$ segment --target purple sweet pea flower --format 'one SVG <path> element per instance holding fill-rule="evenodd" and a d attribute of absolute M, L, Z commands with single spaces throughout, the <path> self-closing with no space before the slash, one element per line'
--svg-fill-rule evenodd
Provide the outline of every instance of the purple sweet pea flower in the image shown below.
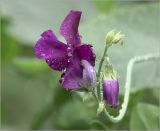
<path fill-rule="evenodd" d="M 65 43 L 59 41 L 55 35 L 52 30 L 48 30 L 42 33 L 40 38 L 37 42 L 35 46 L 35 52 L 36 56 L 40 59 L 45 59 L 47 64 L 53 69 L 59 71 L 63 71 L 60 82 L 66 90 L 67 89 L 78 89 L 85 85 L 87 85 L 92 86 L 96 79 L 96 74 L 94 69 L 95 61 L 95 57 L 96 57 L 92 49 L 92 46 L 88 44 L 82 44 L 81 41 L 81 37 L 78 32 L 78 28 L 80 20 L 81 14 L 81 12 L 77 11 L 70 11 L 70 12 L 66 17 L 61 25 L 60 30 L 61 35 L 65 38 L 67 44 L 63 44 Z"/>
<path fill-rule="evenodd" d="M 102 83 L 103 85 L 103 92 L 104 98 L 108 103 L 111 107 L 117 108 L 118 104 L 119 89 L 119 83 L 117 79 L 111 79 L 113 78 L 109 79 L 104 79 Z"/>

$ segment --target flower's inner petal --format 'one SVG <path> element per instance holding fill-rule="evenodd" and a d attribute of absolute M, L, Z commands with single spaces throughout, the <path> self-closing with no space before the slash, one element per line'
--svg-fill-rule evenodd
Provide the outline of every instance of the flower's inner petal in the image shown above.
<path fill-rule="evenodd" d="M 63 70 L 67 65 L 68 56 L 67 55 L 67 45 L 66 45 L 63 43 L 57 40 L 56 36 L 54 34 L 51 30 L 48 30 L 44 32 L 41 35 L 41 37 L 37 42 L 35 46 L 35 52 L 36 56 L 40 59 L 44 58 L 49 66 L 53 69 L 56 70 Z"/>
<path fill-rule="evenodd" d="M 80 40 L 80 35 L 78 33 L 78 28 L 81 16 L 81 12 L 77 11 L 70 11 L 70 12 L 66 17 L 62 23 L 60 28 L 60 32 L 62 35 L 63 36 L 64 36 L 66 40 L 68 45 L 72 47 L 79 45 L 81 43 Z"/>
<path fill-rule="evenodd" d="M 65 73 L 63 74 L 62 79 L 63 79 L 61 83 L 62 83 L 63 87 L 66 89 L 70 89 L 74 90 L 75 88 L 75 90 L 81 88 L 83 80 L 82 78 L 83 76 L 82 77 L 83 73 L 83 67 L 81 65 L 80 59 L 78 57 L 76 53 L 77 52 L 74 52 L 73 57 L 72 57 L 69 65 Z"/>
<path fill-rule="evenodd" d="M 88 61 L 84 60 L 82 60 L 83 72 L 83 82 L 84 86 L 89 87 L 93 87 L 95 85 L 96 81 L 96 72 L 94 68 Z"/>
<path fill-rule="evenodd" d="M 78 53 L 81 60 L 85 60 L 89 62 L 90 62 L 90 63 L 93 67 L 95 64 L 95 60 L 96 56 L 93 51 L 92 48 L 92 46 L 90 45 L 84 44 L 76 48 L 76 50 Z"/>

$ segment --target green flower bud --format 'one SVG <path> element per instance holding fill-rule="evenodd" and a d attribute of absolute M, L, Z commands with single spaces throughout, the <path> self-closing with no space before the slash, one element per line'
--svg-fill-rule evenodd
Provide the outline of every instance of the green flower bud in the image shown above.
<path fill-rule="evenodd" d="M 124 38 L 124 34 L 120 33 L 122 32 L 116 32 L 115 30 L 111 30 L 113 31 L 108 32 L 106 36 L 106 44 L 109 46 L 113 45 L 111 44 L 116 44 L 122 42 L 123 38 Z"/>

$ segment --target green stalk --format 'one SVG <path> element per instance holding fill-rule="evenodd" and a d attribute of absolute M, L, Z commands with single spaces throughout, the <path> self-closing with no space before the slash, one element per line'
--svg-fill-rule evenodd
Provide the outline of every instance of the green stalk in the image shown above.
<path fill-rule="evenodd" d="M 100 62 L 98 70 L 97 79 L 99 82 L 100 75 L 102 68 L 103 63 L 105 59 L 108 48 L 108 46 L 106 46 L 102 57 Z"/>
<path fill-rule="evenodd" d="M 109 46 L 106 45 L 102 58 L 101 58 L 98 70 L 97 77 L 97 84 L 98 82 L 96 89 L 97 87 L 97 91 L 96 91 L 98 98 L 102 99 L 101 98 L 101 92 L 100 83 L 101 77 L 100 79 L 101 74 L 102 66 L 104 62 L 107 52 Z"/>

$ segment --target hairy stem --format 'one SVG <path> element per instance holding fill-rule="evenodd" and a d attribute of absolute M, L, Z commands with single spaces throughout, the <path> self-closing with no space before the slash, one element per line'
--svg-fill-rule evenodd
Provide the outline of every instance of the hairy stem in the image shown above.
<path fill-rule="evenodd" d="M 96 94 L 92 89 L 91 92 L 94 97 L 99 104 L 99 100 Z"/>
<path fill-rule="evenodd" d="M 99 84 L 101 85 L 99 85 L 100 91 L 100 100 L 102 103 L 103 99 L 103 93 L 102 80 L 103 76 L 101 72 L 100 75 L 100 80 Z"/>
<path fill-rule="evenodd" d="M 97 87 L 97 92 L 96 90 L 98 98 L 101 98 L 101 90 L 100 85 L 101 87 L 100 83 L 100 79 L 102 67 L 103 63 L 105 59 L 108 48 L 108 46 L 106 46 L 102 57 L 100 61 L 100 62 L 98 70 L 97 79 L 97 83 L 98 83 L 96 87 Z"/>
<path fill-rule="evenodd" d="M 102 66 L 105 59 L 108 48 L 108 46 L 106 46 L 102 57 L 100 61 L 99 68 L 98 69 L 97 80 L 99 80 L 101 71 L 102 70 Z"/>
<path fill-rule="evenodd" d="M 115 117 L 109 114 L 109 113 L 105 108 L 104 111 L 105 115 L 113 122 L 116 122 L 114 123 L 118 122 L 123 119 L 124 116 L 126 112 L 128 106 L 129 100 L 130 91 L 131 83 L 133 68 L 134 64 L 147 61 L 152 60 L 160 59 L 160 54 L 158 53 L 156 54 L 149 54 L 142 56 L 137 56 L 133 58 L 131 58 L 128 64 L 127 69 L 126 79 L 125 88 L 124 100 L 122 106 L 122 107 L 119 111 L 119 115 Z"/>

